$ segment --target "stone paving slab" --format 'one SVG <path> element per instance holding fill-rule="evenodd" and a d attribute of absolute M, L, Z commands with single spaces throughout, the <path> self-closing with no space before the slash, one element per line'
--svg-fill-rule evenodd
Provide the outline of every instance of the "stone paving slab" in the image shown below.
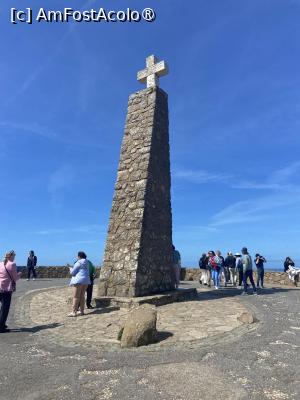
<path fill-rule="evenodd" d="M 99 309 L 86 310 L 86 315 L 73 318 L 67 317 L 70 307 L 69 300 L 72 294 L 72 288 L 53 288 L 32 292 L 20 299 L 19 304 L 19 312 L 16 316 L 16 322 L 20 325 L 31 327 L 48 325 L 51 329 L 41 330 L 34 335 L 48 341 L 66 346 L 80 346 L 97 347 L 102 346 L 113 349 L 119 349 L 118 333 L 126 320 L 129 310 L 110 307 Z M 242 326 L 236 317 L 248 310 L 236 299 L 229 297 L 212 300 L 196 300 L 169 304 L 158 307 L 158 317 L 157 328 L 160 333 L 161 341 L 157 344 L 148 347 L 163 347 L 181 343 L 193 342 L 222 335 Z"/>
<path fill-rule="evenodd" d="M 130 298 L 118 297 L 99 297 L 94 299 L 97 308 L 104 307 L 112 306 L 120 308 L 125 308 L 129 309 L 135 307 L 145 304 L 149 304 L 157 306 L 160 306 L 176 302 L 191 300 L 197 299 L 197 292 L 196 288 L 179 288 L 179 289 L 167 292 L 147 296 Z"/>
<path fill-rule="evenodd" d="M 268 287 L 257 296 L 240 297 L 240 290 L 228 288 L 217 291 L 207 291 L 201 287 L 199 305 L 204 300 L 211 303 L 231 298 L 256 314 L 260 322 L 251 330 L 245 325 L 225 333 L 194 341 L 178 341 L 170 345 L 141 347 L 133 350 L 110 350 L 108 346 L 71 345 L 71 334 L 67 341 L 63 337 L 60 344 L 56 336 L 52 337 L 51 332 L 56 330 L 56 325 L 45 323 L 37 325 L 28 320 L 31 301 L 38 292 L 30 289 L 64 285 L 68 283 L 58 279 L 50 281 L 18 282 L 18 289 L 13 298 L 13 303 L 8 324 L 14 331 L 0 336 L 0 400 L 102 400 L 106 399 L 121 400 L 210 400 L 214 399 L 231 400 L 278 400 L 283 399 L 296 400 L 300 398 L 300 311 L 300 294 L 299 289 L 280 287 Z M 184 288 L 195 283 L 181 282 Z M 15 313 L 22 326 L 14 318 Z"/>

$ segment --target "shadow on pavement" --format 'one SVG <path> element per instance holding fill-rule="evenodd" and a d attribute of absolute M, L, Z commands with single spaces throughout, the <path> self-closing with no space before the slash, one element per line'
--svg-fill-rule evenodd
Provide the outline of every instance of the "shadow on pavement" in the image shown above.
<path fill-rule="evenodd" d="M 222 298 L 234 297 L 239 296 L 248 298 L 245 296 L 241 296 L 243 291 L 244 290 L 240 289 L 229 287 L 224 287 L 217 290 L 213 290 L 215 289 L 203 291 L 198 292 L 198 297 L 195 301 L 206 300 L 212 300 Z M 271 295 L 277 293 L 284 293 L 296 289 L 290 288 L 281 288 L 278 287 L 274 288 L 266 288 L 257 290 L 258 296 Z M 254 294 L 252 288 L 248 288 L 248 295 L 251 296 Z"/>
<path fill-rule="evenodd" d="M 35 281 L 33 281 L 31 278 L 28 282 L 27 279 L 25 278 L 21 278 L 22 283 L 23 282 L 26 282 L 34 284 L 33 282 L 44 282 L 53 281 L 53 279 L 45 278 L 36 278 Z"/>
<path fill-rule="evenodd" d="M 120 310 L 120 308 L 119 307 L 115 307 L 114 306 L 110 307 L 96 308 L 95 309 L 87 314 L 87 315 L 98 314 L 103 314 L 112 312 Z"/>
<path fill-rule="evenodd" d="M 24 327 L 20 328 L 12 329 L 9 331 L 12 333 L 21 333 L 19 332 L 35 333 L 44 330 L 49 329 L 53 329 L 63 325 L 59 323 L 53 323 L 51 324 L 39 325 L 29 328 Z"/>
<path fill-rule="evenodd" d="M 157 342 L 157 343 L 166 340 L 171 337 L 175 335 L 174 334 L 170 332 L 166 331 L 158 331 Z"/>

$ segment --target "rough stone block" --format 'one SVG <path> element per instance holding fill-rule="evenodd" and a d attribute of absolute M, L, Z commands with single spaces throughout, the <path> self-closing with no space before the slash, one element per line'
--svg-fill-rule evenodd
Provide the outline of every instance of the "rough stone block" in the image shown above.
<path fill-rule="evenodd" d="M 139 307 L 131 312 L 124 326 L 121 338 L 121 347 L 126 348 L 137 347 L 146 345 L 157 342 L 157 336 L 158 336 L 156 327 L 157 317 L 157 312 L 155 306 L 145 305 Z"/>
<path fill-rule="evenodd" d="M 246 313 L 242 313 L 239 317 L 238 315 L 237 320 L 245 324 L 252 324 L 258 321 L 254 314 L 253 314 L 249 312 L 244 312 Z"/>

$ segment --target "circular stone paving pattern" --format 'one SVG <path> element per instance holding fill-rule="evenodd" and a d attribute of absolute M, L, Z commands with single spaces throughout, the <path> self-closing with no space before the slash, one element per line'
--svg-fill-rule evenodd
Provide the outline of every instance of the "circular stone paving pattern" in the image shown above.
<path fill-rule="evenodd" d="M 86 315 L 74 318 L 66 317 L 70 310 L 70 299 L 72 295 L 72 288 L 58 288 L 37 292 L 30 295 L 29 306 L 29 315 L 30 321 L 23 315 L 23 322 L 17 318 L 17 322 L 27 326 L 36 327 L 36 336 L 44 338 L 50 343 L 56 343 L 66 346 L 85 346 L 94 347 L 105 346 L 105 349 L 114 348 L 119 348 L 118 334 L 128 315 L 129 310 L 109 308 L 86 310 Z M 158 316 L 157 327 L 163 339 L 158 344 L 147 346 L 152 348 L 202 340 L 216 337 L 239 327 L 241 323 L 237 321 L 237 316 L 248 310 L 236 299 L 231 297 L 207 300 L 201 300 L 201 295 L 199 300 L 175 303 L 157 307 Z"/>

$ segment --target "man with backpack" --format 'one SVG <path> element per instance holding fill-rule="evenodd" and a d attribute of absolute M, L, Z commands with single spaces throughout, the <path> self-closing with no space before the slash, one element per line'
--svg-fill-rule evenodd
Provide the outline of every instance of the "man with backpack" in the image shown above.
<path fill-rule="evenodd" d="M 220 286 L 220 273 L 223 261 L 219 256 L 217 251 L 217 256 L 214 251 L 211 251 L 207 254 L 209 254 L 209 258 L 208 265 L 210 266 L 211 270 L 212 278 L 214 283 L 215 289 L 217 289 L 218 290 Z"/>

